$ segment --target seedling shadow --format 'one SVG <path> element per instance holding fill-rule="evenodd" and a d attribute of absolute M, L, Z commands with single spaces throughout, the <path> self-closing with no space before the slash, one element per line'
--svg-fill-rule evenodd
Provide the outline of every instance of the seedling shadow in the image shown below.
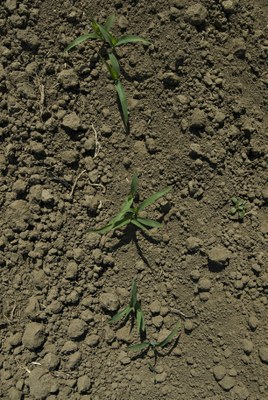
<path fill-rule="evenodd" d="M 115 251 L 122 247 L 131 243 L 134 243 L 135 246 L 138 253 L 138 254 L 147 267 L 153 271 L 153 269 L 148 259 L 145 255 L 139 243 L 139 241 L 137 235 L 138 228 L 131 224 L 129 224 L 124 230 L 123 236 L 120 238 L 119 242 L 112 246 L 111 251 Z M 151 243 L 156 244 L 159 242 L 153 238 L 142 230 L 138 231 Z"/>

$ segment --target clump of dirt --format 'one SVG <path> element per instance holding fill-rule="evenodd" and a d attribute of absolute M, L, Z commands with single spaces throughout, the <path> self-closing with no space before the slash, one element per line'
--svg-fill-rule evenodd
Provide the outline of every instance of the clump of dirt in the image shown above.
<path fill-rule="evenodd" d="M 267 21 L 268 9 L 266 0 L 195 0 L 108 2 L 101 1 L 5 0 L 0 4 L 0 84 L 1 98 L 0 141 L 0 195 L 1 217 L 0 251 L 1 285 L 1 375 L 0 398 L 14 400 L 55 400 L 78 399 L 91 400 L 143 399 L 267 400 L 268 386 L 267 296 L 268 292 L 267 243 L 268 228 L 267 143 Z M 125 46 L 118 51 L 130 112 L 130 133 L 126 135 L 112 84 L 98 55 L 98 43 L 89 40 L 67 55 L 62 51 L 76 37 L 89 31 L 92 17 L 102 22 L 113 13 L 117 15 L 116 34 L 139 34 L 153 44 Z M 129 183 L 135 171 L 139 176 L 139 194 L 142 199 L 168 185 L 172 185 L 172 192 L 147 211 L 150 218 L 163 219 L 163 227 L 149 238 L 137 230 L 116 231 L 103 236 L 89 231 L 105 224 L 113 216 L 128 193 Z M 128 304 L 132 278 L 137 280 L 139 297 L 145 314 L 148 336 L 156 340 L 171 330 L 179 319 L 182 326 L 179 337 L 158 358 L 154 374 L 147 365 L 153 361 L 153 354 L 135 354 L 128 351 L 128 345 L 138 341 L 135 329 L 130 330 L 130 321 L 125 325 L 109 325 L 110 316 Z M 245 202 L 245 214 L 243 220 L 230 215 L 233 196 Z"/>

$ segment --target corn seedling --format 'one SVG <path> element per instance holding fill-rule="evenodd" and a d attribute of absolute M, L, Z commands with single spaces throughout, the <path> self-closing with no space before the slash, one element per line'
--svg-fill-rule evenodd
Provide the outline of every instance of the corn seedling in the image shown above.
<path fill-rule="evenodd" d="M 115 323 L 124 318 L 128 318 L 128 317 L 131 313 L 135 319 L 136 317 L 137 324 L 137 328 L 140 335 L 143 335 L 145 332 L 145 325 L 144 314 L 141 308 L 141 304 L 140 303 L 137 299 L 137 287 L 136 282 L 134 279 L 132 282 L 131 293 L 131 297 L 129 305 L 125 308 L 117 313 L 114 317 L 110 319 L 109 323 Z"/>
<path fill-rule="evenodd" d="M 137 206 L 133 206 L 133 205 L 137 192 L 138 179 L 136 173 L 132 179 L 131 184 L 130 193 L 125 201 L 122 206 L 118 214 L 106 225 L 102 228 L 93 230 L 101 234 L 105 234 L 109 232 L 123 227 L 129 224 L 132 224 L 145 232 L 149 234 L 148 228 L 155 228 L 160 227 L 163 225 L 157 221 L 150 219 L 140 217 L 140 213 L 146 208 L 151 205 L 160 198 L 167 194 L 171 189 L 171 187 L 167 187 L 151 196 L 143 201 Z"/>
<path fill-rule="evenodd" d="M 139 36 L 133 35 L 124 35 L 118 38 L 111 33 L 111 30 L 114 24 L 115 18 L 114 14 L 113 16 L 108 17 L 104 25 L 99 24 L 96 20 L 91 21 L 91 26 L 94 32 L 82 35 L 77 38 L 66 47 L 65 51 L 67 52 L 78 45 L 88 40 L 98 40 L 102 42 L 108 49 L 108 59 L 106 60 L 100 56 L 106 67 L 114 83 L 116 91 L 118 95 L 119 100 L 122 112 L 123 120 L 126 130 L 128 126 L 128 113 L 127 99 L 125 93 L 125 91 L 120 79 L 120 69 L 118 60 L 116 56 L 116 48 L 121 45 L 139 42 L 145 44 L 150 44 L 147 40 Z"/>
<path fill-rule="evenodd" d="M 150 349 L 153 351 L 154 359 L 154 363 L 148 363 L 149 368 L 154 374 L 154 376 L 156 372 L 155 368 L 157 360 L 158 353 L 158 349 L 160 348 L 162 349 L 166 347 L 169 343 L 171 343 L 174 338 L 178 333 L 180 328 L 180 324 L 178 321 L 175 326 L 168 336 L 166 338 L 159 342 L 153 341 L 155 340 L 148 341 L 144 341 L 144 342 L 128 346 L 128 350 L 131 351 L 145 351 L 143 350 L 149 351 Z"/>
<path fill-rule="evenodd" d="M 231 200 L 233 204 L 233 206 L 230 210 L 230 213 L 232 217 L 233 217 L 237 216 L 239 220 L 243 220 L 246 214 L 246 208 L 245 203 L 242 199 L 234 197 Z"/>

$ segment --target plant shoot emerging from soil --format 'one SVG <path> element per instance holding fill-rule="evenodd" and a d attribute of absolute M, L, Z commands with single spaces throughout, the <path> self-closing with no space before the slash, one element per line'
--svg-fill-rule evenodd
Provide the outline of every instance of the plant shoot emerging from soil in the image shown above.
<path fill-rule="evenodd" d="M 99 52 L 99 55 L 106 67 L 114 83 L 116 91 L 117 92 L 121 108 L 124 125 L 127 131 L 128 127 L 128 115 L 129 113 L 125 91 L 120 79 L 121 75 L 120 68 L 116 52 L 116 47 L 126 44 L 139 42 L 147 45 L 151 43 L 140 36 L 132 35 L 124 35 L 118 38 L 111 33 L 111 29 L 113 26 L 115 19 L 115 15 L 111 15 L 102 26 L 96 20 L 92 20 L 91 25 L 94 32 L 82 35 L 81 35 L 68 45 L 65 50 L 67 52 L 78 45 L 88 40 L 99 40 L 103 43 L 103 47 L 106 48 L 106 59 L 103 58 Z"/>
<path fill-rule="evenodd" d="M 230 213 L 232 217 L 236 217 L 240 220 L 243 220 L 246 214 L 246 206 L 244 201 L 240 198 L 233 197 L 231 200 L 233 204 L 233 206 L 230 210 Z"/>
<path fill-rule="evenodd" d="M 136 282 L 133 278 L 131 290 L 131 297 L 129 305 L 125 308 L 117 313 L 109 322 L 110 323 L 115 323 L 124 318 L 125 319 L 131 314 L 136 319 L 137 323 L 137 328 L 140 335 L 143 335 L 145 332 L 145 325 L 144 314 L 141 308 L 141 304 L 140 303 L 137 299 L 137 287 Z"/>
<path fill-rule="evenodd" d="M 156 372 L 155 368 L 157 360 L 158 352 L 159 348 L 163 349 L 165 347 L 170 343 L 171 343 L 174 338 L 178 333 L 180 328 L 180 324 L 178 321 L 168 336 L 163 339 L 162 341 L 158 342 L 151 340 L 128 346 L 128 350 L 131 351 L 144 351 L 144 350 L 148 351 L 151 349 L 153 352 L 154 360 L 154 364 L 150 363 L 147 365 L 149 365 L 149 369 L 155 374 Z"/>
<path fill-rule="evenodd" d="M 137 193 L 138 183 L 138 179 L 136 173 L 132 179 L 131 184 L 130 193 L 127 198 L 124 202 L 118 214 L 106 225 L 102 228 L 93 230 L 101 234 L 105 234 L 109 232 L 123 227 L 129 224 L 132 224 L 144 231 L 145 233 L 150 234 L 149 228 L 157 228 L 163 225 L 159 222 L 154 220 L 141 217 L 140 214 L 146 208 L 168 193 L 171 189 L 171 187 L 167 187 L 149 197 L 136 206 L 133 206 L 134 201 Z"/>

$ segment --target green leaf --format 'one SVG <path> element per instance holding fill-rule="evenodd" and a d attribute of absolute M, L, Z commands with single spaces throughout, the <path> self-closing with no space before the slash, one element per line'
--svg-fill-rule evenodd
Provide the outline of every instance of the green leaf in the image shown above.
<path fill-rule="evenodd" d="M 119 46 L 123 44 L 133 43 L 137 43 L 139 42 L 145 44 L 149 44 L 151 43 L 147 40 L 141 37 L 134 35 L 126 35 L 122 36 L 118 39 L 116 45 L 114 46 Z"/>
<path fill-rule="evenodd" d="M 114 24 L 115 20 L 115 16 L 114 14 L 110 16 L 109 16 L 106 21 L 104 25 L 104 28 L 108 31 L 110 31 Z"/>
<path fill-rule="evenodd" d="M 132 311 L 130 307 L 126 307 L 126 308 L 121 311 L 120 311 L 109 320 L 109 323 L 115 323 L 119 321 L 121 319 L 129 315 L 131 311 Z"/>
<path fill-rule="evenodd" d="M 240 210 L 238 214 L 240 219 L 244 219 L 245 215 L 245 210 L 241 211 Z"/>
<path fill-rule="evenodd" d="M 122 206 L 119 212 L 110 222 L 110 223 L 114 223 L 120 220 L 130 211 L 131 211 L 131 206 L 133 202 L 133 199 L 130 195 L 125 201 Z"/>
<path fill-rule="evenodd" d="M 133 351 L 140 351 L 145 349 L 149 347 L 150 346 L 150 342 L 143 342 L 141 343 L 128 346 L 128 350 Z"/>
<path fill-rule="evenodd" d="M 118 221 L 111 223 L 111 222 L 102 228 L 94 230 L 94 232 L 101 233 L 99 234 L 104 234 L 109 232 L 112 230 L 118 229 L 125 226 L 129 223 L 131 222 L 132 216 L 127 215 Z"/>
<path fill-rule="evenodd" d="M 132 224 L 141 229 L 149 235 L 150 233 L 148 229 L 147 231 L 147 228 L 141 224 L 141 223 L 136 220 L 138 219 L 132 219 L 131 222 Z"/>
<path fill-rule="evenodd" d="M 138 177 L 136 173 L 135 173 L 132 178 L 131 185 L 131 194 L 134 199 L 135 197 L 137 192 L 138 182 Z"/>
<path fill-rule="evenodd" d="M 155 366 L 151 363 L 149 361 L 148 366 L 150 371 L 154 373 L 156 373 L 156 371 Z"/>
<path fill-rule="evenodd" d="M 171 192 L 172 187 L 167 187 L 162 190 L 154 194 L 148 198 L 146 199 L 139 205 L 138 210 L 138 211 L 142 211 L 143 210 L 147 207 L 152 204 L 160 198 L 167 194 L 170 190 Z"/>
<path fill-rule="evenodd" d="M 232 207 L 230 210 L 230 214 L 233 215 L 235 215 L 237 211 L 236 207 Z"/>
<path fill-rule="evenodd" d="M 140 333 L 145 332 L 145 324 L 144 315 L 143 311 L 139 308 L 138 310 L 137 308 L 137 322 L 138 332 Z"/>
<path fill-rule="evenodd" d="M 171 332 L 165 339 L 155 345 L 158 347 L 164 347 L 172 341 L 175 336 L 176 336 L 178 332 L 180 327 L 180 323 L 178 322 L 175 326 Z"/>
<path fill-rule="evenodd" d="M 123 118 L 124 124 L 127 129 L 128 123 L 128 111 L 127 100 L 126 96 L 125 91 L 122 84 L 121 83 L 119 79 L 115 84 L 116 91 L 117 91 L 121 107 Z"/>
<path fill-rule="evenodd" d="M 137 300 L 137 287 L 136 282 L 133 278 L 131 292 L 131 299 L 130 304 L 129 306 L 133 309 L 135 309 L 135 307 Z"/>
<path fill-rule="evenodd" d="M 96 20 L 93 19 L 91 23 L 92 28 L 96 34 L 97 34 L 100 39 L 102 39 L 100 34 L 99 25 Z"/>
<path fill-rule="evenodd" d="M 120 76 L 120 67 L 118 61 L 116 57 L 113 53 L 109 53 L 109 60 L 110 60 L 113 71 L 115 74 L 115 78 L 112 79 L 116 80 L 119 80 Z"/>
<path fill-rule="evenodd" d="M 107 233 L 114 229 L 114 225 L 113 223 L 109 223 L 102 228 L 90 230 L 90 232 L 94 232 L 98 233 L 103 234 Z"/>
<path fill-rule="evenodd" d="M 148 219 L 137 217 L 137 221 L 146 226 L 154 228 L 157 228 L 162 226 L 162 224 L 157 221 L 156 221 L 149 219 Z"/>
<path fill-rule="evenodd" d="M 102 61 L 105 65 L 110 75 L 113 80 L 115 85 L 117 84 L 119 77 L 117 71 L 113 68 L 112 64 L 107 62 L 104 58 L 100 56 L 100 57 Z"/>
<path fill-rule="evenodd" d="M 101 25 L 97 23 L 98 28 L 103 39 L 105 41 L 112 47 L 113 47 L 112 35 Z"/>
<path fill-rule="evenodd" d="M 66 47 L 64 51 L 67 52 L 76 46 L 80 44 L 89 39 L 98 39 L 98 37 L 96 33 L 88 33 L 90 34 L 85 34 L 78 37 Z"/>
<path fill-rule="evenodd" d="M 235 206 L 238 202 L 238 199 L 236 197 L 232 197 L 231 200 Z"/>

